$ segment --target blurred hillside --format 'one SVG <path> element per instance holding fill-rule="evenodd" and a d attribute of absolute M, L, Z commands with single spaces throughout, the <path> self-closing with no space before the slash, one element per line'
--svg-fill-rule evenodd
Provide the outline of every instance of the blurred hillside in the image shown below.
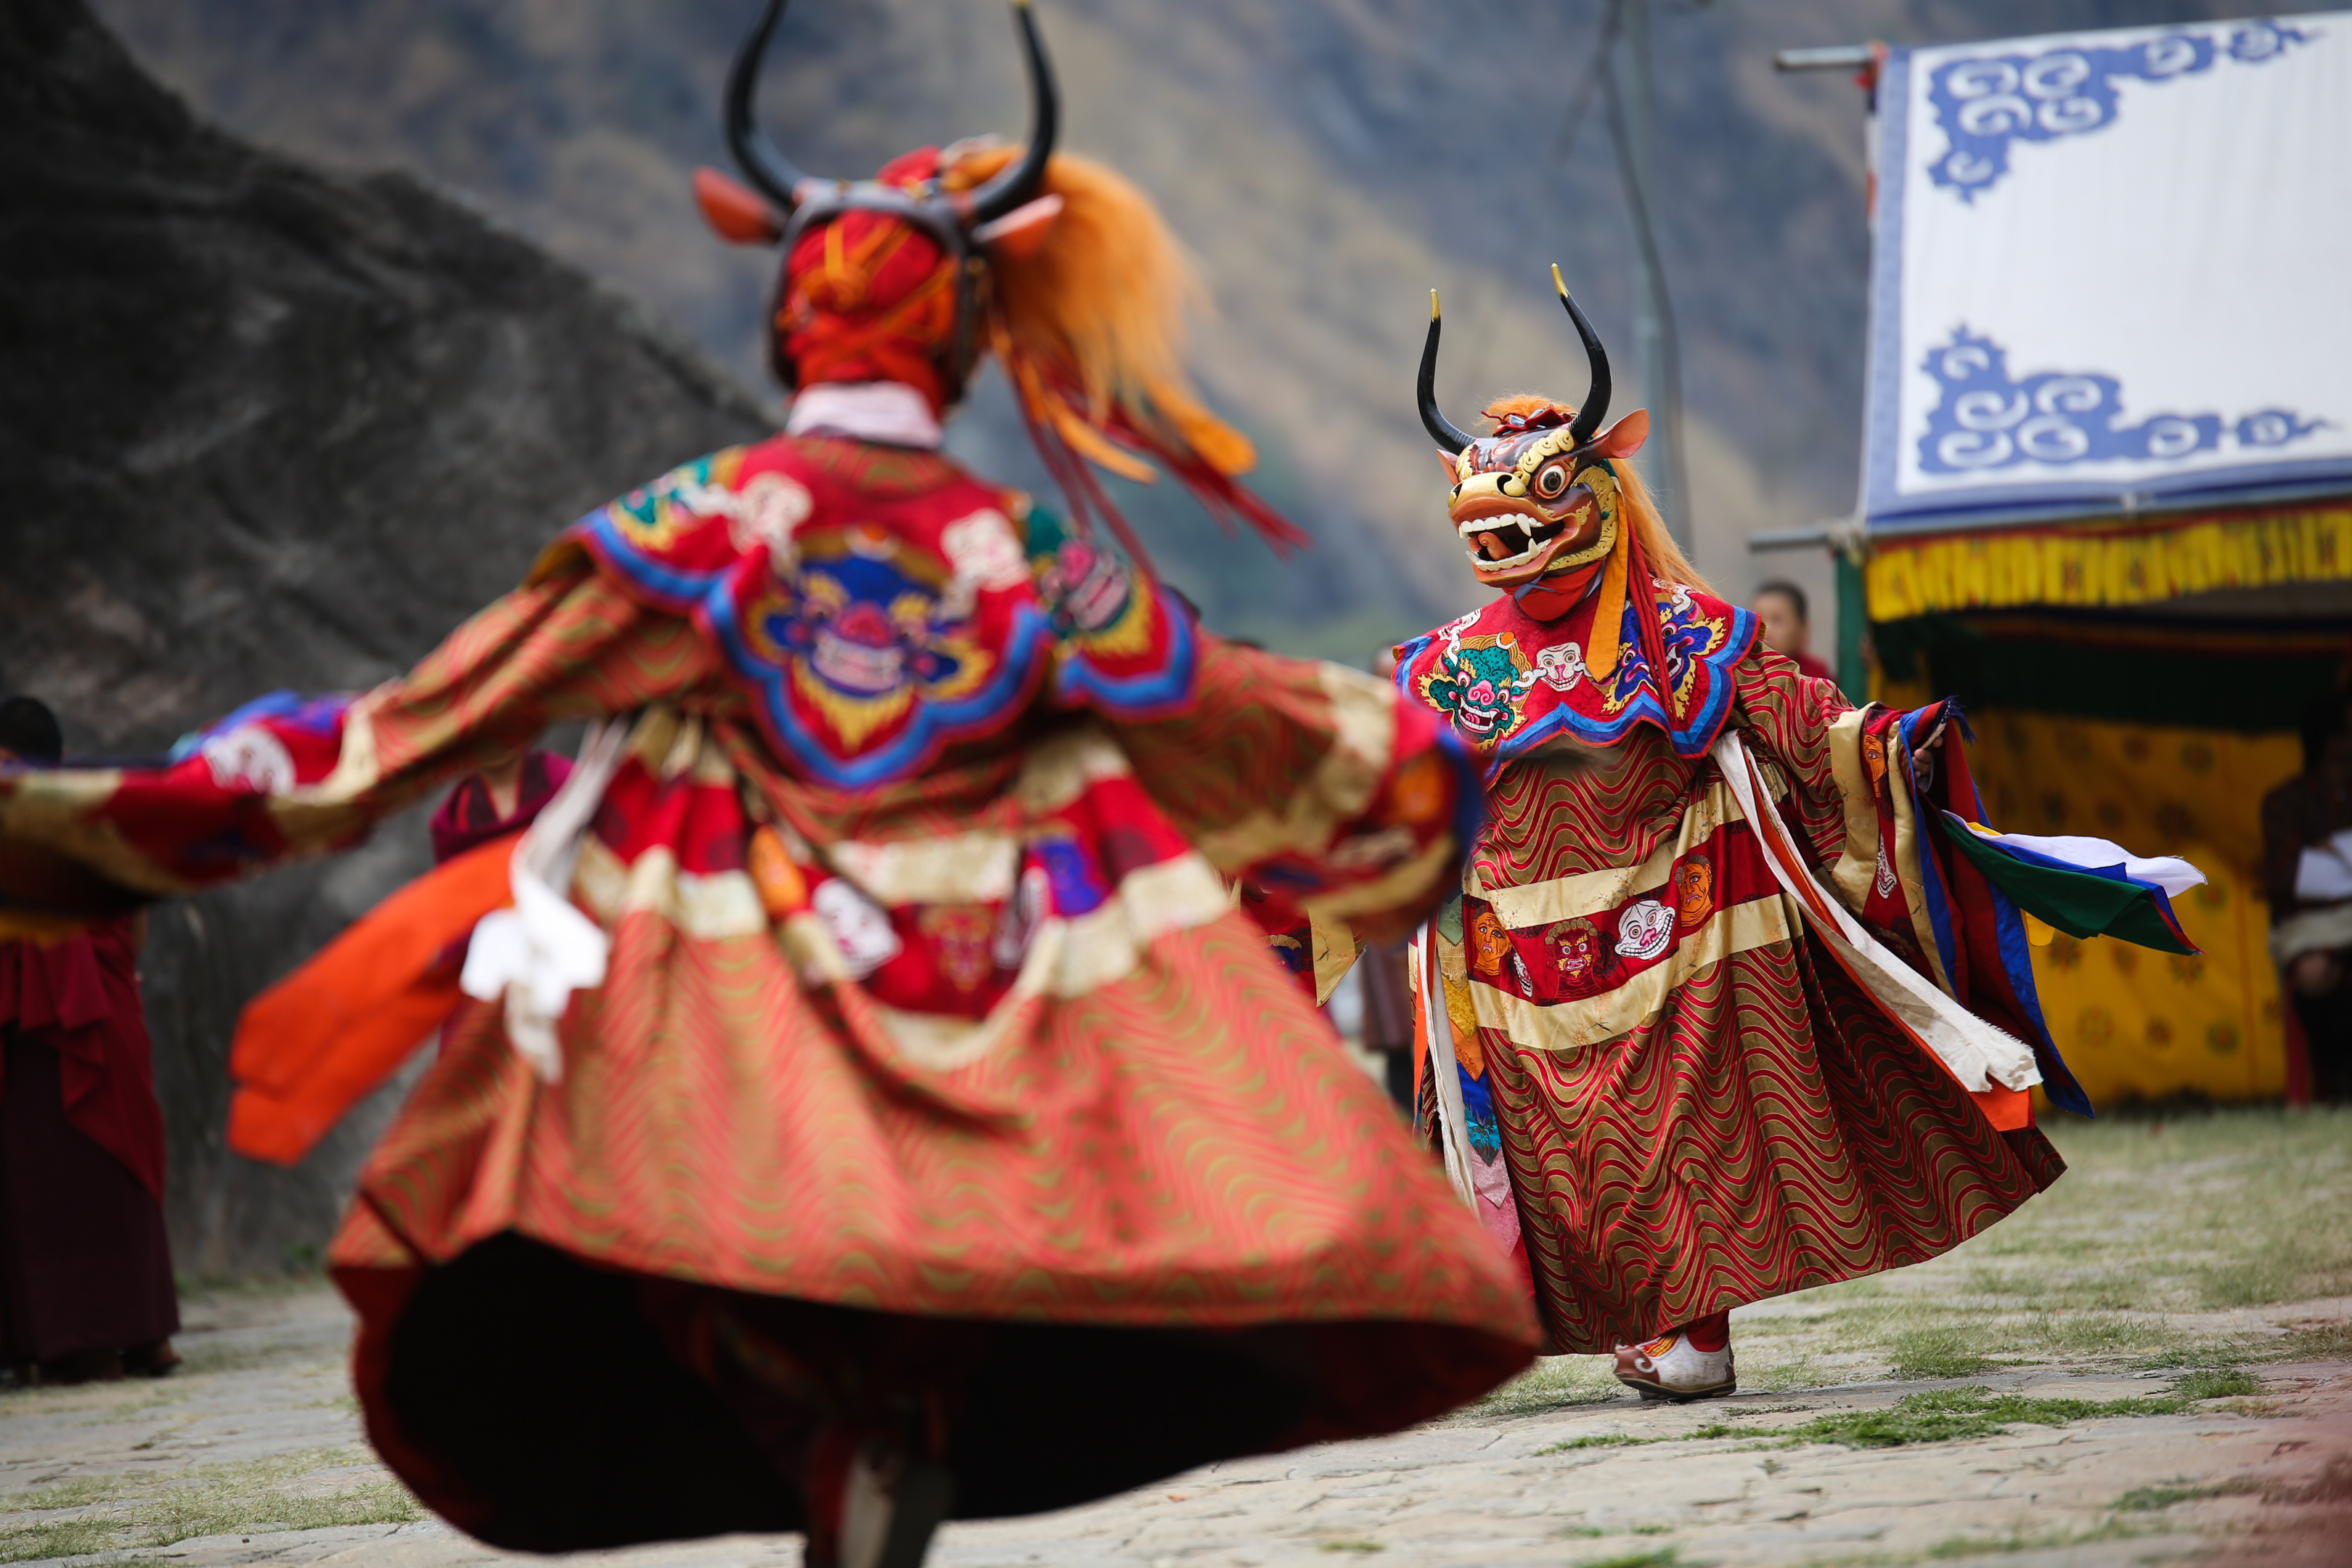
<path fill-rule="evenodd" d="M 1602 0 L 1515 6 L 1494 0 L 1043 0 L 1040 12 L 1066 91 L 1066 145 L 1112 161 L 1151 191 L 1195 253 L 1221 315 L 1202 324 L 1196 358 L 1214 400 L 1262 439 L 1265 489 L 1316 531 L 1321 547 L 1286 569 L 1164 496 L 1140 504 L 1170 571 L 1221 627 L 1283 647 L 1352 658 L 1466 605 L 1472 587 L 1437 509 L 1437 487 L 1409 395 L 1429 286 L 1444 289 L 1452 325 L 1441 393 L 1459 423 L 1487 395 L 1531 387 L 1580 397 L 1585 379 L 1546 282 L 1556 259 L 1618 353 L 1621 410 L 1642 401 L 1630 340 L 1630 230 L 1598 99 L 1559 158 L 1604 11 Z M 207 116 L 259 142 L 352 171 L 397 166 L 469 196 L 494 216 L 667 315 L 756 387 L 758 321 L 772 258 L 717 244 L 691 207 L 688 170 L 725 160 L 717 125 L 719 83 L 754 0 L 96 0 L 141 59 Z M 1769 53 L 1790 45 L 1967 38 L 2227 15 L 2210 0 L 1660 0 L 1655 6 L 1661 237 L 1680 326 L 1699 563 L 1727 593 L 1787 569 L 1825 589 L 1823 562 L 1749 554 L 1747 532 L 1845 512 L 1857 470 L 1864 268 L 1861 96 L 1843 76 L 1776 77 Z M 850 175 L 921 141 L 1024 128 L 1016 60 L 1001 0 L 797 0 L 764 89 L 771 126 L 803 167 Z M 998 477 L 1042 486 L 999 387 L 988 386 L 958 432 L 959 450 Z"/>

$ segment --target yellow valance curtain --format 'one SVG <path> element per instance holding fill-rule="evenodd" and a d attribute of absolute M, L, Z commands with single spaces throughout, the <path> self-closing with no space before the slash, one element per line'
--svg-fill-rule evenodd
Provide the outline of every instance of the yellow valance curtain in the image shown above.
<path fill-rule="evenodd" d="M 1864 571 L 1869 620 L 1880 622 L 1939 612 L 2023 606 L 2128 608 L 2203 592 L 2352 578 L 2352 501 L 2333 501 L 2306 507 L 2146 521 L 2076 522 L 2044 528 L 1928 536 L 1916 541 L 1875 536 Z"/>

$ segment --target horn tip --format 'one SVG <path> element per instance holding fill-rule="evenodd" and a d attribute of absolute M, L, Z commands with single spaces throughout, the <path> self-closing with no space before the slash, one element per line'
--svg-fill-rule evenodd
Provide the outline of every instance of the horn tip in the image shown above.
<path fill-rule="evenodd" d="M 1551 267 L 1551 276 L 1557 290 L 1564 300 L 1569 294 L 1559 265 L 1555 262 Z"/>
<path fill-rule="evenodd" d="M 1431 289 L 1430 293 L 1431 321 L 1435 321 L 1441 318 L 1441 310 L 1438 291 L 1434 289 Z"/>

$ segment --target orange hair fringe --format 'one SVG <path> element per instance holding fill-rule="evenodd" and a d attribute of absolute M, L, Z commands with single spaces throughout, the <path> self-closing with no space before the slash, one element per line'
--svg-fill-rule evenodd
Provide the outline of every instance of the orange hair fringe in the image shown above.
<path fill-rule="evenodd" d="M 1175 473 L 1224 524 L 1240 517 L 1280 550 L 1305 545 L 1309 538 L 1234 480 L 1257 460 L 1252 441 L 1204 407 L 1183 368 L 1184 309 L 1206 300 L 1195 275 L 1150 198 L 1122 176 L 1090 160 L 1057 152 L 1048 162 L 1042 194 L 1061 198 L 1062 211 L 1034 252 L 992 258 L 989 338 L 1036 434 L 1050 433 L 1055 445 L 1120 477 L 1149 483 L 1156 475 L 1139 453 Z M 970 188 L 1006 166 L 1020 150 L 990 144 L 951 154 L 941 182 L 950 189 Z M 1040 439 L 1055 477 L 1101 510 L 1133 550 L 1131 535 L 1082 464 L 1064 461 Z"/>

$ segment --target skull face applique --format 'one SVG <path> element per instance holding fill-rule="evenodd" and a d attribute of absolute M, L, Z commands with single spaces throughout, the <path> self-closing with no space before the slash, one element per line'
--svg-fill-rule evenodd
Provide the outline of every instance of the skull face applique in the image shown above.
<path fill-rule="evenodd" d="M 1632 961 L 1642 962 L 1654 958 L 1664 952 L 1672 941 L 1675 924 L 1675 911 L 1656 899 L 1644 899 L 1627 907 L 1620 916 L 1615 952 Z"/>
<path fill-rule="evenodd" d="M 894 929 L 887 913 L 844 879 L 832 878 L 820 884 L 811 895 L 812 906 L 829 930 L 851 978 L 862 981 L 902 951 L 904 945 Z"/>

